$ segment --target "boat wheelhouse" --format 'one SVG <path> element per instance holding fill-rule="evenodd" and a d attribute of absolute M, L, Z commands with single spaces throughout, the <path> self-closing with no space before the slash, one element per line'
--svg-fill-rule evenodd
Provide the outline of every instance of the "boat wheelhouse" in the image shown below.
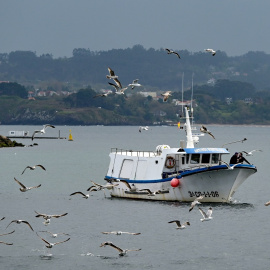
<path fill-rule="evenodd" d="M 237 188 L 251 175 L 258 171 L 254 165 L 238 164 L 233 167 L 229 166 L 223 162 L 223 155 L 229 155 L 228 149 L 222 148 L 195 148 L 193 143 L 198 141 L 198 137 L 193 135 L 189 119 L 188 108 L 185 108 L 186 112 L 186 122 L 185 127 L 187 138 L 186 148 L 181 141 L 182 148 L 172 148 L 168 145 L 160 145 L 156 147 L 155 151 L 135 151 L 113 148 L 110 154 L 110 162 L 107 174 L 104 179 L 109 182 L 119 182 L 111 191 L 111 196 L 125 198 L 156 200 L 175 201 L 192 201 L 199 196 L 203 196 L 202 202 L 230 202 Z"/>

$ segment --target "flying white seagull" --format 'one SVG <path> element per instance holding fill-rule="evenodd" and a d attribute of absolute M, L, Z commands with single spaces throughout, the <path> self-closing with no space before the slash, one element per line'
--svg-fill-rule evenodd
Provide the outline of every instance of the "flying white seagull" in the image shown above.
<path fill-rule="evenodd" d="M 120 86 L 117 85 L 109 82 L 107 83 L 111 85 L 115 88 L 116 92 L 115 90 L 114 94 L 124 94 L 124 91 L 128 89 L 128 87 L 122 88 L 122 85 Z"/>
<path fill-rule="evenodd" d="M 45 167 L 39 164 L 37 165 L 31 166 L 27 166 L 23 171 L 21 174 L 22 175 L 25 171 L 25 170 L 29 168 L 30 170 L 34 170 L 36 167 L 40 167 L 42 169 L 46 171 Z"/>
<path fill-rule="evenodd" d="M 173 91 L 166 91 L 167 92 L 160 94 L 163 96 L 163 100 L 165 103 L 168 99 L 170 95 L 171 97 L 171 94 L 169 94 Z"/>
<path fill-rule="evenodd" d="M 214 135 L 204 126 L 202 124 L 202 128 L 201 126 L 200 130 L 202 133 L 206 133 L 210 135 L 213 139 L 215 139 Z"/>
<path fill-rule="evenodd" d="M 93 98 L 100 97 L 106 97 L 110 94 L 112 94 L 112 93 L 110 90 L 109 92 L 101 94 L 99 94 L 93 97 Z"/>
<path fill-rule="evenodd" d="M 53 239 L 54 238 L 55 238 L 60 235 L 68 235 L 69 237 L 69 234 L 65 233 L 53 233 L 49 231 L 39 231 L 42 232 L 49 233 Z"/>
<path fill-rule="evenodd" d="M 34 216 L 38 218 L 39 217 L 43 217 L 43 219 L 47 220 L 53 218 L 59 218 L 67 215 L 69 213 L 66 213 L 58 215 L 51 215 L 38 213 L 37 211 L 34 212 L 38 215 Z"/>
<path fill-rule="evenodd" d="M 205 49 L 205 51 L 211 53 L 213 57 L 214 55 L 215 57 L 216 51 L 215 50 L 208 48 L 209 49 Z"/>
<path fill-rule="evenodd" d="M 104 234 L 111 234 L 120 235 L 125 234 L 136 235 L 140 235 L 141 233 L 126 232 L 118 231 L 113 231 L 111 232 L 101 232 Z"/>
<path fill-rule="evenodd" d="M 195 205 L 200 204 L 202 204 L 198 201 L 204 198 L 204 196 L 200 196 L 196 198 L 195 199 L 191 204 L 189 211 L 189 212 L 192 211 L 195 206 Z"/>
<path fill-rule="evenodd" d="M 142 132 L 142 130 L 148 131 L 149 129 L 149 127 L 147 126 L 140 126 L 139 128 L 139 132 Z"/>
<path fill-rule="evenodd" d="M 24 223 L 28 225 L 31 230 L 34 231 L 32 227 L 28 221 L 24 220 L 12 220 L 8 225 L 6 228 L 8 228 L 10 224 L 14 222 L 18 224 Z"/>
<path fill-rule="evenodd" d="M 262 150 L 258 150 L 256 149 L 249 152 L 243 151 L 241 151 L 247 155 L 245 156 L 252 156 L 254 151 L 255 153 L 257 151 L 258 152 L 262 152 Z"/>
<path fill-rule="evenodd" d="M 35 130 L 32 136 L 32 141 L 34 138 L 35 134 L 39 133 L 44 134 L 47 127 L 55 128 L 55 126 L 48 124 L 44 125 L 43 124 L 43 129 L 39 130 Z"/>
<path fill-rule="evenodd" d="M 166 48 L 165 49 L 167 52 L 167 54 L 173 54 L 178 55 L 176 56 L 180 59 L 181 58 L 179 54 L 176 52 L 170 49 Z"/>
<path fill-rule="evenodd" d="M 37 188 L 38 188 L 42 185 L 41 184 L 37 185 L 39 186 L 27 187 L 24 185 L 14 177 L 14 180 L 21 186 L 20 190 L 21 192 L 25 192 L 32 189 Z"/>
<path fill-rule="evenodd" d="M 103 185 L 96 183 L 95 182 L 91 180 L 91 181 L 99 190 L 106 189 L 110 190 L 114 188 L 113 187 L 120 185 L 118 183 L 114 184 L 106 183 L 108 184 Z"/>
<path fill-rule="evenodd" d="M 135 87 L 139 87 L 142 86 L 142 85 L 138 83 L 138 80 L 140 79 L 136 79 L 134 80 L 133 81 L 130 85 L 129 83 L 128 86 L 131 86 L 132 91 Z"/>
<path fill-rule="evenodd" d="M 270 201 L 269 201 L 265 203 L 265 206 L 269 206 L 270 205 Z"/>
<path fill-rule="evenodd" d="M 229 166 L 231 165 L 226 162 L 221 160 L 221 162 L 225 164 L 229 170 L 233 170 L 235 167 L 236 166 L 240 164 L 237 164 L 237 163 L 231 166 Z"/>
<path fill-rule="evenodd" d="M 1 241 L 0 242 L 2 244 L 9 245 L 13 245 L 13 243 L 8 243 Z"/>
<path fill-rule="evenodd" d="M 90 194 L 84 194 L 83 192 L 79 191 L 76 192 L 72 193 L 71 192 L 70 196 L 76 195 L 77 194 L 82 195 L 83 198 L 88 199 L 90 196 Z"/>
<path fill-rule="evenodd" d="M 212 207 L 209 208 L 206 214 L 199 206 L 199 211 L 200 211 L 203 217 L 203 219 L 199 219 L 203 222 L 204 221 L 208 221 L 212 219 L 211 214 L 212 216 Z"/>
<path fill-rule="evenodd" d="M 116 79 L 119 77 L 117 76 L 116 76 L 114 71 L 109 67 L 108 66 L 108 70 L 110 75 L 106 75 L 106 78 L 111 79 Z"/>
<path fill-rule="evenodd" d="M 45 244 L 46 248 L 51 248 L 56 245 L 62 243 L 66 242 L 70 240 L 70 238 L 66 239 L 66 240 L 54 243 L 51 243 L 47 241 L 43 238 L 41 237 L 36 233 L 47 245 L 46 246 Z"/>
<path fill-rule="evenodd" d="M 185 229 L 186 228 L 185 224 L 186 225 L 190 226 L 190 222 L 186 221 L 185 223 L 181 224 L 179 220 L 174 220 L 172 221 L 167 222 L 170 223 L 174 223 L 174 221 L 177 225 L 176 229 Z"/>
<path fill-rule="evenodd" d="M 119 247 L 118 247 L 111 242 L 105 242 L 101 244 L 100 247 L 102 247 L 108 245 L 114 248 L 119 251 L 119 256 L 123 256 L 127 254 L 127 252 L 132 251 L 139 251 L 142 249 L 136 249 L 132 250 L 126 249 L 122 249 Z"/>

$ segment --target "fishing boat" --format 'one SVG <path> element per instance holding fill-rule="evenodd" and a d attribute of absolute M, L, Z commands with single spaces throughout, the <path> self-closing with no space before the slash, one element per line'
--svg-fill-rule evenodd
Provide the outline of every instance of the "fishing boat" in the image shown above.
<path fill-rule="evenodd" d="M 165 201 L 179 201 L 188 202 L 193 201 L 196 197 L 203 196 L 202 202 L 221 202 L 230 203 L 235 192 L 239 187 L 248 177 L 257 172 L 256 166 L 247 164 L 240 163 L 234 166 L 226 164 L 222 161 L 224 155 L 230 155 L 229 151 L 225 148 L 200 148 L 194 147 L 199 140 L 198 134 L 192 134 L 192 128 L 189 115 L 190 109 L 185 107 L 185 130 L 187 141 L 180 141 L 180 147 L 173 148 L 168 145 L 158 145 L 154 151 L 138 151 L 124 150 L 115 148 L 111 150 L 110 157 L 110 163 L 105 180 L 110 183 L 117 182 L 118 184 L 111 189 L 111 197 Z"/>

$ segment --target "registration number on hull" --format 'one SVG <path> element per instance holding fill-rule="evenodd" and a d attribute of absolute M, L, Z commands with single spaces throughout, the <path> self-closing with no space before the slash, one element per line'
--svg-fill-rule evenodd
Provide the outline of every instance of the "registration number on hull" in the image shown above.
<path fill-rule="evenodd" d="M 204 192 L 198 191 L 188 191 L 190 197 L 197 197 L 201 196 L 208 197 L 219 197 L 219 193 L 216 191 L 202 191 Z"/>

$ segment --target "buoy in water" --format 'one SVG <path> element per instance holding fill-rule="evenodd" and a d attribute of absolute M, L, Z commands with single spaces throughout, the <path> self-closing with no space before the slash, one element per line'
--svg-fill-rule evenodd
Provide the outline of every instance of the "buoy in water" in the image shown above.
<path fill-rule="evenodd" d="M 178 178 L 173 178 L 170 183 L 172 187 L 178 187 L 180 184 L 180 182 Z"/>
<path fill-rule="evenodd" d="M 73 141 L 73 136 L 72 138 L 71 129 L 70 132 L 68 141 Z"/>

